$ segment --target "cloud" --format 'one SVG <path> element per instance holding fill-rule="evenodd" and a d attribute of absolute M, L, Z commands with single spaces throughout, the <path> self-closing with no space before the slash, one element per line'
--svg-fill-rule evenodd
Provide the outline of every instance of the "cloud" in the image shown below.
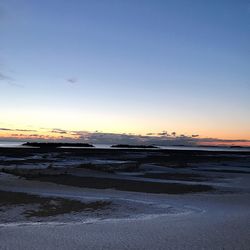
<path fill-rule="evenodd" d="M 207 142 L 212 143 L 210 142 L 214 143 L 212 142 L 227 143 L 235 143 L 239 142 L 246 143 L 250 142 L 250 140 L 246 139 L 228 139 L 212 138 L 197 138 L 197 141 L 205 143 Z"/>
<path fill-rule="evenodd" d="M 196 144 L 195 139 L 190 136 L 185 136 L 183 135 L 179 137 L 174 137 L 170 135 L 169 136 L 166 132 L 156 133 L 158 134 L 151 133 L 145 134 L 147 135 L 132 134 L 128 134 L 124 133 L 121 134 L 109 133 L 93 132 L 79 131 L 69 131 L 68 133 L 76 137 L 77 140 L 82 141 L 80 140 L 91 142 L 89 143 L 94 143 L 99 144 L 97 143 L 112 144 L 122 143 L 125 144 L 148 144 L 163 145 L 161 146 L 168 145 L 184 144 L 187 145 L 194 145 Z"/>
<path fill-rule="evenodd" d="M 193 134 L 192 136 L 193 138 L 198 137 L 200 136 L 197 134 Z"/>
<path fill-rule="evenodd" d="M 4 128 L 0 128 L 0 131 L 14 131 L 12 129 Z"/>
<path fill-rule="evenodd" d="M 26 132 L 37 132 L 37 130 L 21 129 L 15 129 L 15 131 Z"/>
<path fill-rule="evenodd" d="M 72 78 L 68 78 L 67 81 L 68 82 L 71 84 L 74 84 L 78 82 L 78 79 L 74 77 L 70 77 Z"/>
<path fill-rule="evenodd" d="M 167 131 L 163 131 L 157 134 L 160 136 L 169 136 L 168 132 Z"/>
<path fill-rule="evenodd" d="M 57 128 L 51 130 L 52 133 L 67 134 L 68 132 L 68 131 L 61 129 L 55 129 Z"/>
<path fill-rule="evenodd" d="M 11 80 L 13 79 L 8 76 L 0 72 L 0 80 L 2 81 L 7 80 Z"/>
<path fill-rule="evenodd" d="M 16 129 L 4 128 L 0 128 L 0 131 L 11 131 L 26 132 L 37 132 L 37 130 L 22 129 Z"/>
<path fill-rule="evenodd" d="M 58 128 L 48 129 L 43 129 L 43 135 L 39 134 L 39 131 L 35 130 L 23 129 L 0 128 L 0 131 L 21 132 L 28 132 L 24 134 L 11 133 L 12 138 L 14 137 L 30 140 L 28 139 L 35 140 L 37 139 L 42 140 L 60 140 L 70 142 L 84 142 L 94 144 L 139 144 L 150 145 L 169 146 L 182 145 L 186 146 L 209 145 L 250 145 L 250 140 L 238 139 L 232 140 L 228 139 L 212 138 L 200 138 L 198 134 L 187 135 L 183 134 L 177 136 L 175 132 L 169 134 L 165 131 L 158 133 L 149 133 L 145 135 L 126 133 L 106 133 L 97 131 L 93 132 L 77 130 L 67 130 Z M 51 135 L 50 133 L 54 133 L 56 135 Z M 35 133 L 27 133 L 29 132 L 37 132 Z M 46 135 L 46 131 L 48 132 Z"/>
<path fill-rule="evenodd" d="M 21 84 L 16 83 L 14 79 L 0 72 L 0 81 L 2 81 L 6 83 L 10 86 L 15 87 L 23 88 L 24 86 Z"/>
<path fill-rule="evenodd" d="M 25 87 L 24 86 L 24 85 L 13 82 L 9 81 L 10 82 L 7 82 L 9 86 L 21 88 Z"/>

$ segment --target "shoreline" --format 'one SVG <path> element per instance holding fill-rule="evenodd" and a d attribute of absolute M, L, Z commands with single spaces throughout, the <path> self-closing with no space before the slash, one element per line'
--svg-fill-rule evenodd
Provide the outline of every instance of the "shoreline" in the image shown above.
<path fill-rule="evenodd" d="M 196 147 L 192 149 L 178 148 L 153 148 L 122 148 L 110 147 L 106 148 L 90 147 L 61 147 L 55 148 L 51 147 L 47 148 L 31 147 L 25 146 L 21 146 L 19 147 L 0 147 L 0 152 L 2 151 L 4 153 L 10 151 L 14 152 L 16 151 L 31 152 L 33 151 L 37 153 L 42 152 L 62 152 L 69 151 L 71 152 L 76 151 L 80 151 L 88 153 L 94 151 L 101 153 L 109 152 L 110 154 L 110 151 L 114 152 L 119 151 L 124 152 L 128 151 L 129 152 L 148 152 L 155 151 L 165 153 L 169 153 L 167 152 L 174 153 L 188 153 L 186 154 L 197 153 L 204 154 L 208 152 L 215 154 L 228 153 L 237 154 L 250 155 L 250 149 L 231 149 L 219 148 L 218 150 L 208 149 L 200 148 L 202 149 L 197 149 Z"/>
<path fill-rule="evenodd" d="M 171 150 L 184 151 L 200 151 L 223 152 L 250 152 L 250 147 L 238 146 L 207 146 L 201 145 L 193 146 L 175 145 L 169 146 L 153 145 L 139 145 L 139 147 L 136 147 L 136 145 L 128 145 L 128 147 L 125 147 L 125 145 L 121 144 L 123 146 L 118 148 L 116 144 L 86 144 L 88 146 L 80 146 L 80 144 L 84 144 L 86 143 L 53 143 L 55 142 L 48 143 L 44 142 L 38 143 L 34 142 L 30 142 L 27 144 L 40 144 L 44 145 L 48 144 L 52 146 L 55 144 L 61 145 L 65 144 L 65 146 L 62 146 L 56 148 L 67 149 L 101 149 L 108 150 L 106 149 L 113 150 L 111 149 L 120 150 L 125 149 L 125 150 L 129 149 L 134 150 L 168 150 L 173 151 Z M 21 149 L 28 148 L 39 148 L 39 147 L 24 145 L 28 143 L 26 141 L 18 143 L 20 142 L 3 141 L 2 145 L 0 140 L 0 149 L 5 148 L 17 148 Z M 75 144 L 78 146 L 66 146 L 68 144 Z M 47 149 L 52 149 L 55 147 L 49 147 Z M 46 147 L 42 148 L 46 149 Z"/>

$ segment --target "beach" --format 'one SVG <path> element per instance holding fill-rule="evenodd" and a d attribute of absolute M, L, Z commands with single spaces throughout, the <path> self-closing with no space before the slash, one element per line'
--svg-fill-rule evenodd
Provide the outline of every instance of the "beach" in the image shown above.
<path fill-rule="evenodd" d="M 250 239 L 250 152 L 203 151 L 126 149 L 56 149 L 50 150 L 31 148 L 1 148 L 0 155 L 1 164 L 0 183 L 1 204 L 0 209 L 0 249 L 185 249 L 249 249 Z"/>

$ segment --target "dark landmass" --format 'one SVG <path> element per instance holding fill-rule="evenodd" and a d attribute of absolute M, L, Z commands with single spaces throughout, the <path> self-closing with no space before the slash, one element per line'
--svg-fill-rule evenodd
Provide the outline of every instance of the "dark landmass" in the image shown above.
<path fill-rule="evenodd" d="M 67 147 L 94 147 L 93 145 L 86 143 L 54 143 L 50 142 L 46 143 L 32 142 L 27 142 L 21 145 L 26 146 L 27 146 L 43 148 L 50 148 Z"/>
<path fill-rule="evenodd" d="M 149 149 L 158 148 L 157 146 L 149 145 L 137 145 L 121 144 L 116 144 L 118 145 L 113 145 L 110 147 L 115 148 L 130 148 L 134 149 L 134 148 Z"/>

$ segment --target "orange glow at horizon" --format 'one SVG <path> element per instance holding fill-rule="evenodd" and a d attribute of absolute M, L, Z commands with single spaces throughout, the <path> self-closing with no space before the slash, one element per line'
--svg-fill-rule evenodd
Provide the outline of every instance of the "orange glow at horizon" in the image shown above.
<path fill-rule="evenodd" d="M 4 130 L 0 131 L 0 139 L 4 139 L 31 140 L 79 140 L 84 140 L 85 139 L 73 131 L 65 130 L 65 132 L 60 133 L 60 130 L 56 132 L 51 129 L 36 129 L 28 131 L 29 130 L 25 131 L 25 129 L 12 129 L 8 130 Z M 196 142 L 198 146 L 199 145 L 221 146 L 225 145 L 230 146 L 230 145 L 239 146 L 250 146 L 250 139 L 245 139 L 239 138 L 235 136 L 234 137 L 218 136 L 208 135 L 210 136 L 205 136 L 199 135 L 198 139 L 201 139 Z M 152 136 L 145 133 L 126 133 L 124 134 L 141 135 L 150 137 Z M 206 138 L 211 138 L 211 141 L 208 142 L 204 141 L 201 140 Z M 153 137 L 161 137 L 156 133 L 152 133 L 151 133 Z M 100 133 L 123 134 L 125 133 L 121 133 L 103 132 L 103 131 Z M 191 137 L 191 134 L 186 134 L 186 135 Z M 217 139 L 221 139 L 223 141 L 218 141 Z M 177 133 L 177 135 L 178 136 L 181 134 Z M 95 133 L 94 131 L 89 133 Z M 86 136 L 88 133 L 86 131 Z"/>
<path fill-rule="evenodd" d="M 58 133 L 48 132 L 50 131 L 46 132 L 42 131 L 43 132 L 36 132 L 31 134 L 27 132 L 17 133 L 14 132 L 16 131 L 12 131 L 12 133 L 0 132 L 0 138 L 4 138 L 6 139 L 10 138 L 15 139 L 38 139 L 49 140 L 53 140 L 72 139 L 79 139 L 79 136 L 67 135 L 68 136 L 58 135 Z"/>
<path fill-rule="evenodd" d="M 241 141 L 236 141 L 232 142 L 207 142 L 201 143 L 198 145 L 209 146 L 235 146 L 250 147 L 250 141 L 243 142 Z"/>
<path fill-rule="evenodd" d="M 0 128 L 9 128 L 13 131 L 0 131 L 0 137 L 8 137 L 21 139 L 28 138 L 35 138 L 59 140 L 60 139 L 76 139 L 80 138 L 72 133 L 61 134 L 59 133 L 52 133 L 53 128 L 65 129 L 67 131 L 99 131 L 103 133 L 145 135 L 152 133 L 156 136 L 159 132 L 166 131 L 170 134 L 175 131 L 179 135 L 183 134 L 189 136 L 193 134 L 198 134 L 200 138 L 211 138 L 227 140 L 250 140 L 250 130 L 247 122 L 241 122 L 237 120 L 226 120 L 212 119 L 209 117 L 190 116 L 181 115 L 174 113 L 170 113 L 166 115 L 155 113 L 119 113 L 108 111 L 102 112 L 98 110 L 80 112 L 80 110 L 67 108 L 58 110 L 52 107 L 45 107 L 37 109 L 36 107 L 30 107 L 27 109 L 23 109 L 18 112 L 14 109 L 8 108 L 1 113 L 1 117 Z M 16 128 L 26 130 L 35 130 L 32 132 L 16 131 Z"/>

